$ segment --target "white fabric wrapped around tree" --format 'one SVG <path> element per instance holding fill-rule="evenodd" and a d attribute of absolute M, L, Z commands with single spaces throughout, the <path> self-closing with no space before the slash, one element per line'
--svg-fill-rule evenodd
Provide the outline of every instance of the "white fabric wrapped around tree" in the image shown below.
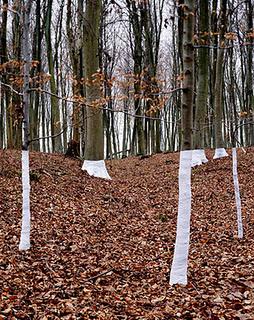
<path fill-rule="evenodd" d="M 179 181 L 179 193 L 178 210 L 177 225 L 176 238 L 173 261 L 172 263 L 170 275 L 170 285 L 177 284 L 187 285 L 187 277 L 188 255 L 189 249 L 190 229 L 191 207 L 191 173 L 192 153 L 191 149 L 186 151 L 181 151 L 180 156 Z"/>
<path fill-rule="evenodd" d="M 233 177 L 235 193 L 235 197 L 237 212 L 237 216 L 238 234 L 238 238 L 242 238 L 243 236 L 242 213 L 241 215 L 241 201 L 240 194 L 238 177 L 237 166 L 237 153 L 236 148 L 234 148 L 232 149 L 233 167 Z"/>
<path fill-rule="evenodd" d="M 106 179 L 111 180 L 111 178 L 108 173 L 105 165 L 105 161 L 103 160 L 95 160 L 97 161 L 91 160 L 85 160 L 81 169 L 87 171 L 90 176 L 93 176 Z"/>
<path fill-rule="evenodd" d="M 213 159 L 219 159 L 217 158 L 227 157 L 228 155 L 228 154 L 225 149 L 226 148 L 217 148 L 216 147 L 215 152 Z"/>
<path fill-rule="evenodd" d="M 205 150 L 203 149 L 196 149 L 192 151 L 192 162 L 191 166 L 194 167 L 200 165 L 204 164 L 202 163 L 207 163 L 208 161 L 207 157 L 206 159 Z"/>
<path fill-rule="evenodd" d="M 23 149 L 22 154 L 22 184 L 23 194 L 22 192 L 23 198 L 22 219 L 22 223 L 21 236 L 19 246 L 19 250 L 28 250 L 30 247 L 30 186 L 29 165 L 29 151 L 24 151 Z"/>

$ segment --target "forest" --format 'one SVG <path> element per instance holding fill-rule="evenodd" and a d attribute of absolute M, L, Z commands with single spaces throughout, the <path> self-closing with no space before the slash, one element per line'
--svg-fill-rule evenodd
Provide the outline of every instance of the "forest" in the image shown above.
<path fill-rule="evenodd" d="M 0 0 L 0 320 L 32 319 L 167 320 L 254 320 L 254 257 L 253 253 L 254 237 L 254 156 L 254 137 L 253 0 Z"/>
<path fill-rule="evenodd" d="M 1 4 L 1 48 L 0 59 L 1 77 L 0 148 L 22 148 L 22 133 L 24 77 L 24 65 L 28 64 L 29 122 L 29 145 L 31 150 L 50 152 L 66 152 L 68 145 L 73 139 L 77 144 L 78 154 L 87 158 L 115 158 L 138 154 L 146 154 L 180 150 L 182 145 L 189 149 L 230 147 L 235 145 L 248 146 L 253 145 L 253 38 L 253 1 L 182 1 L 159 0 L 141 1 L 122 0 L 118 1 L 32 1 L 28 2 L 3 0 Z M 23 22 L 28 9 L 28 26 Z M 97 151 L 90 151 L 100 144 Z"/>

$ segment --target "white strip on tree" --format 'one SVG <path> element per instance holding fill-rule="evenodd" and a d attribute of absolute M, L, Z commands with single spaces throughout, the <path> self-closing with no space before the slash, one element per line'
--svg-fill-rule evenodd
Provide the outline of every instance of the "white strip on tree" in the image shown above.
<path fill-rule="evenodd" d="M 217 158 L 227 157 L 228 155 L 228 154 L 225 149 L 226 148 L 217 148 L 216 147 L 215 152 L 213 159 L 219 159 Z"/>
<path fill-rule="evenodd" d="M 200 155 L 202 163 L 207 163 L 208 161 L 207 156 L 206 158 L 205 150 L 204 149 L 200 149 Z"/>
<path fill-rule="evenodd" d="M 23 192 L 22 194 L 23 198 L 22 219 L 22 225 L 20 242 L 19 246 L 19 250 L 28 250 L 30 247 L 30 187 L 29 166 L 29 151 L 23 150 L 22 153 L 22 186 Z"/>
<path fill-rule="evenodd" d="M 81 169 L 87 171 L 89 175 L 97 177 L 106 179 L 111 180 L 111 178 L 108 173 L 105 165 L 105 161 L 103 160 L 85 160 Z"/>
<path fill-rule="evenodd" d="M 170 284 L 180 284 L 187 285 L 187 277 L 188 255 L 189 249 L 190 229 L 191 207 L 191 174 L 192 150 L 187 150 L 185 151 L 181 151 L 180 156 L 179 181 L 179 193 L 178 210 L 177 225 L 176 240 L 173 260 L 171 268 L 170 277 Z"/>
<path fill-rule="evenodd" d="M 237 216 L 238 234 L 238 238 L 242 238 L 243 236 L 242 213 L 241 215 L 241 201 L 240 194 L 238 177 L 237 164 L 237 153 L 236 148 L 234 148 L 232 149 L 233 167 L 233 177 L 235 193 L 235 197 L 237 212 Z"/>
<path fill-rule="evenodd" d="M 205 150 L 203 149 L 195 149 L 194 151 L 193 149 L 192 156 L 192 162 L 191 166 L 194 167 L 200 165 L 204 164 L 202 163 L 207 163 L 208 161 L 207 157 L 206 159 Z"/>
<path fill-rule="evenodd" d="M 200 156 L 200 149 L 195 149 L 197 150 L 193 150 L 192 153 L 192 162 L 191 166 L 193 167 L 197 166 L 202 165 L 202 162 Z"/>

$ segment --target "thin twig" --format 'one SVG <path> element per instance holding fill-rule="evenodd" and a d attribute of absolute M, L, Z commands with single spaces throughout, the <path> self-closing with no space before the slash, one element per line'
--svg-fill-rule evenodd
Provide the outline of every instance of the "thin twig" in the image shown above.
<path fill-rule="evenodd" d="M 18 95 L 20 96 L 24 96 L 22 95 L 24 94 L 17 91 L 11 86 L 7 84 L 2 82 L 3 81 L 0 81 L 0 85 L 7 87 L 13 92 Z"/>
<path fill-rule="evenodd" d="M 233 136 L 234 141 L 237 142 L 241 147 L 242 145 L 238 139 L 236 137 L 236 133 L 238 129 L 244 126 L 249 125 L 254 125 L 254 121 L 249 121 L 244 123 L 243 123 L 237 126 L 233 132 L 232 136 Z"/>
<path fill-rule="evenodd" d="M 34 138 L 30 140 L 29 139 L 29 144 L 33 142 L 38 141 L 44 139 L 55 138 L 59 136 L 64 133 L 67 129 L 67 127 L 66 127 L 62 129 L 63 130 L 58 133 L 54 135 L 52 135 L 41 137 Z"/>
<path fill-rule="evenodd" d="M 250 46 L 254 46 L 254 44 L 250 42 L 245 42 L 247 43 L 234 44 L 236 45 L 222 46 L 206 45 L 193 45 L 193 48 L 196 49 L 204 48 L 211 49 L 225 49 L 225 50 L 234 48 L 239 47 Z"/>
<path fill-rule="evenodd" d="M 100 273 L 92 277 L 86 279 L 86 281 L 92 281 L 111 272 L 114 272 L 114 269 L 112 268 L 108 270 Z"/>
<path fill-rule="evenodd" d="M 63 97 L 56 94 L 50 92 L 46 90 L 39 88 L 30 88 L 30 91 L 36 91 L 41 93 L 45 93 L 46 94 L 54 97 L 60 100 L 62 100 L 66 102 L 74 103 L 82 105 L 86 103 L 75 101 L 77 100 L 72 99 L 68 97 Z"/>

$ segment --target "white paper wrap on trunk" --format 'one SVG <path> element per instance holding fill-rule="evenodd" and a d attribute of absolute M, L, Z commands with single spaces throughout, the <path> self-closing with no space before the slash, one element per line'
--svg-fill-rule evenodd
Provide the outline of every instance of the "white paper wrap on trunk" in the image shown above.
<path fill-rule="evenodd" d="M 203 163 L 207 163 L 208 161 L 207 157 L 206 159 L 205 151 L 202 149 L 197 149 L 192 151 L 192 162 L 191 166 L 194 167 L 198 165 L 202 165 Z"/>
<path fill-rule="evenodd" d="M 23 190 L 22 194 L 23 198 L 22 219 L 22 223 L 21 236 L 19 246 L 19 250 L 28 250 L 30 247 L 30 186 L 29 165 L 29 151 L 22 151 L 22 190 Z"/>
<path fill-rule="evenodd" d="M 236 148 L 234 148 L 232 149 L 233 167 L 233 177 L 235 193 L 235 197 L 237 212 L 237 216 L 238 234 L 238 238 L 242 238 L 243 236 L 242 213 L 241 215 L 241 201 L 239 187 L 238 175 L 237 168 L 237 153 Z"/>
<path fill-rule="evenodd" d="M 191 206 L 191 173 L 192 151 L 181 151 L 180 156 L 179 181 L 179 193 L 178 210 L 177 225 L 176 238 L 173 261 L 172 263 L 170 275 L 170 284 L 180 284 L 187 285 L 187 277 L 188 255 L 189 250 L 190 228 Z"/>
<path fill-rule="evenodd" d="M 82 167 L 82 170 L 86 170 L 87 171 L 89 175 L 97 177 L 106 179 L 111 180 L 111 178 L 108 173 L 105 165 L 105 161 L 103 160 L 99 160 L 95 161 L 91 160 L 85 160 Z"/>
<path fill-rule="evenodd" d="M 215 153 L 213 159 L 219 159 L 217 158 L 227 157 L 228 155 L 228 154 L 225 149 L 226 148 L 217 148 L 216 150 L 215 148 Z"/>

